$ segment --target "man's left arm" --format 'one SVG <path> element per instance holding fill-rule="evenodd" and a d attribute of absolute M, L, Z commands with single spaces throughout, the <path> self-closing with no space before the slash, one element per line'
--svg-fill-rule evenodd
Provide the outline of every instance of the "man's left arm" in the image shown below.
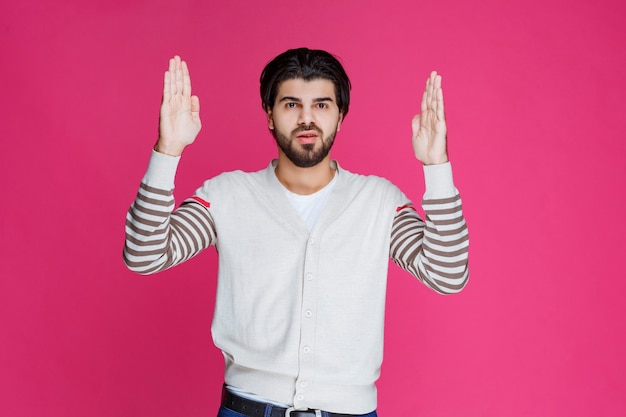
<path fill-rule="evenodd" d="M 449 163 L 425 166 L 426 191 L 422 204 L 426 215 L 424 222 L 412 205 L 399 207 L 394 218 L 391 232 L 390 255 L 394 262 L 438 293 L 447 294 L 457 293 L 463 289 L 468 279 L 468 230 L 462 211 L 461 197 L 453 184 L 451 167 Z"/>
<path fill-rule="evenodd" d="M 422 204 L 426 214 L 426 222 L 422 221 L 412 205 L 398 208 L 392 227 L 390 254 L 394 262 L 415 276 L 437 292 L 447 294 L 459 292 L 467 283 L 468 275 L 468 234 L 466 222 L 463 216 L 460 196 L 453 183 L 452 172 L 447 153 L 447 131 L 440 75 L 433 71 L 427 81 L 421 104 L 421 113 L 414 117 L 412 123 L 412 138 L 413 148 L 416 158 L 424 164 L 424 172 L 426 183 L 426 191 Z"/>

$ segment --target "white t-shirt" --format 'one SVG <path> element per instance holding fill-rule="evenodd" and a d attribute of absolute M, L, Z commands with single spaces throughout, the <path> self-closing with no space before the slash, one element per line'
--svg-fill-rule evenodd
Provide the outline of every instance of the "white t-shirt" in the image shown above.
<path fill-rule="evenodd" d="M 336 170 L 333 178 L 324 188 L 312 194 L 306 195 L 302 195 L 294 193 L 283 187 L 287 197 L 294 207 L 306 225 L 309 231 L 311 231 L 323 210 L 334 187 L 337 181 L 337 171 Z"/>

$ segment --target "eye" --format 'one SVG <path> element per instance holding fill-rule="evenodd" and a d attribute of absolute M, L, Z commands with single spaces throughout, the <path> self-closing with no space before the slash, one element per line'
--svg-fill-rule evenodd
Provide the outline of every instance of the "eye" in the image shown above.
<path fill-rule="evenodd" d="M 297 107 L 297 103 L 293 102 L 287 102 L 286 104 L 286 108 L 292 109 Z"/>
<path fill-rule="evenodd" d="M 328 108 L 328 104 L 323 102 L 319 102 L 321 103 L 317 103 L 317 108 L 322 109 L 326 109 Z"/>

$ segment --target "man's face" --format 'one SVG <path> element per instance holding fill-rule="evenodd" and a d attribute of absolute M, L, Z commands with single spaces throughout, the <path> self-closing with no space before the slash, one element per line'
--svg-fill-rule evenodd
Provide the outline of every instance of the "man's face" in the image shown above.
<path fill-rule="evenodd" d="M 282 153 L 296 166 L 305 168 L 316 165 L 326 158 L 332 146 L 336 133 L 340 127 L 342 116 L 337 105 L 334 85 L 332 81 L 325 79 L 317 79 L 306 81 L 300 78 L 284 80 L 279 86 L 274 106 L 267 113 L 269 127 Z"/>

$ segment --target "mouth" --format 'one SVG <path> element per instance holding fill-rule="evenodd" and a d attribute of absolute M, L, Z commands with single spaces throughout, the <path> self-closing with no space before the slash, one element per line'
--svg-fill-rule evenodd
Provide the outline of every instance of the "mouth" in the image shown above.
<path fill-rule="evenodd" d="M 316 142 L 319 137 L 321 137 L 321 131 L 311 124 L 306 126 L 302 126 L 295 131 L 295 138 L 302 144 L 310 144 Z"/>
<path fill-rule="evenodd" d="M 303 132 L 297 135 L 296 138 L 300 143 L 304 144 L 308 144 L 313 143 L 317 140 L 318 136 L 317 132 L 311 131 L 306 131 L 308 132 Z"/>

